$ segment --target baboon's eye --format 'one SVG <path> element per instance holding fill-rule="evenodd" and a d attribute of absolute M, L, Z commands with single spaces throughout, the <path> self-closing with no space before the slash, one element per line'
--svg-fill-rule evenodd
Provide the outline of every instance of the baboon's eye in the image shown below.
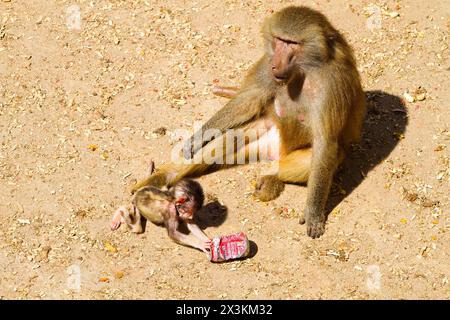
<path fill-rule="evenodd" d="M 278 40 L 284 42 L 287 44 L 300 44 L 296 42 L 295 41 L 283 39 L 278 37 L 275 38 Z"/>

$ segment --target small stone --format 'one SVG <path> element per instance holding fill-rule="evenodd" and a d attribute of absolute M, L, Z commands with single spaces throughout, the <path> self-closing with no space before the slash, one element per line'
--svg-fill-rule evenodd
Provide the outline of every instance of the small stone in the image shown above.
<path fill-rule="evenodd" d="M 407 188 L 402 188 L 404 199 L 408 200 L 407 201 L 413 202 L 418 199 L 418 194 L 414 192 L 412 192 L 406 189 Z"/>
<path fill-rule="evenodd" d="M 415 97 L 417 101 L 421 101 L 425 100 L 426 96 L 425 93 L 421 93 L 417 95 L 415 96 L 417 97 Z"/>
<path fill-rule="evenodd" d="M 390 11 L 389 15 L 391 18 L 395 18 L 400 16 L 399 12 L 395 11 L 391 12 Z"/>
<path fill-rule="evenodd" d="M 280 215 L 283 214 L 283 208 L 279 207 L 275 209 L 274 208 L 274 212 L 276 215 Z"/>
<path fill-rule="evenodd" d="M 50 250 L 51 252 L 51 247 L 49 246 L 44 246 L 39 253 L 38 257 L 38 261 L 48 261 L 48 257 Z"/>
<path fill-rule="evenodd" d="M 403 96 L 407 102 L 411 103 L 415 101 L 415 98 L 411 95 L 409 93 L 405 92 L 403 95 Z"/>
<path fill-rule="evenodd" d="M 30 224 L 30 220 L 28 219 L 19 219 L 21 218 L 17 219 L 17 221 L 21 224 Z"/>
<path fill-rule="evenodd" d="M 107 241 L 105 241 L 104 244 L 104 248 L 108 251 L 112 253 L 117 253 L 118 251 L 118 249 L 109 242 Z"/>
<path fill-rule="evenodd" d="M 98 146 L 94 144 L 89 144 L 87 148 L 92 151 L 96 151 L 98 148 Z"/>
<path fill-rule="evenodd" d="M 109 154 L 108 151 L 103 151 L 101 155 L 100 156 L 103 160 L 107 160 L 109 158 Z"/>
<path fill-rule="evenodd" d="M 421 205 L 423 207 L 431 207 L 436 205 L 440 202 L 439 201 L 427 199 L 423 199 L 425 200 L 422 200 Z"/>
<path fill-rule="evenodd" d="M 167 131 L 167 128 L 163 127 L 160 127 L 156 129 L 152 132 L 155 134 L 159 136 L 163 136 L 166 135 Z"/>

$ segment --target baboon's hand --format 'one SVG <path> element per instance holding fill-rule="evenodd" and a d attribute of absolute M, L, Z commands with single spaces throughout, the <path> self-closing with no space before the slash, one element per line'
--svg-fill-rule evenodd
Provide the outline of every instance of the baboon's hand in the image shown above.
<path fill-rule="evenodd" d="M 299 219 L 299 223 L 302 224 L 306 222 L 307 234 L 310 237 L 314 239 L 318 238 L 324 234 L 325 230 L 325 224 L 326 218 L 325 214 L 320 212 L 317 208 L 306 207 L 304 211 L 304 217 Z"/>
<path fill-rule="evenodd" d="M 307 235 L 312 238 L 314 239 L 318 238 L 324 234 L 325 230 L 325 222 L 323 221 L 314 221 L 312 222 L 308 221 L 306 222 L 307 228 Z"/>

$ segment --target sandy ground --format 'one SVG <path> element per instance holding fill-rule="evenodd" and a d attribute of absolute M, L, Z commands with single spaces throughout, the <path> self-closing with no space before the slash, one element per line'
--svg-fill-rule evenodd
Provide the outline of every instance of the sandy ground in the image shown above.
<path fill-rule="evenodd" d="M 300 1 L 325 13 L 353 45 L 370 106 L 360 148 L 351 154 L 334 181 L 325 236 L 315 241 L 307 237 L 297 218 L 305 204 L 306 188 L 289 184 L 280 198 L 268 203 L 256 202 L 250 195 L 260 166 L 250 165 L 217 172 L 199 179 L 207 193 L 217 197 L 224 207 L 216 206 L 202 217 L 205 230 L 210 236 L 245 231 L 258 248 L 252 259 L 212 265 L 201 252 L 172 243 L 163 229 L 148 224 L 145 234 L 135 235 L 122 228 L 112 233 L 107 225 L 114 209 L 130 200 L 128 189 L 135 180 L 142 177 L 151 158 L 159 165 L 169 160 L 177 129 L 191 130 L 193 123 L 206 121 L 226 100 L 211 95 L 212 84 L 237 85 L 253 61 L 263 52 L 259 29 L 265 15 L 297 1 L 173 1 L 104 0 L 98 1 L 0 0 L 0 297 L 6 299 L 123 299 L 200 299 L 386 299 L 449 299 L 450 255 L 450 177 L 449 50 L 450 6 L 448 1 Z M 78 5 L 82 23 L 77 31 L 76 15 L 70 5 Z"/>

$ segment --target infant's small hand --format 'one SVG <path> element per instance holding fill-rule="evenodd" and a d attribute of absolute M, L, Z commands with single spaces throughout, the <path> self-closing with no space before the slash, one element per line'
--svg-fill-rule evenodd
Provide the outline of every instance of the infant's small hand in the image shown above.
<path fill-rule="evenodd" d="M 112 231 L 114 231 L 118 229 L 124 221 L 123 215 L 125 214 L 126 208 L 124 207 L 119 207 L 114 214 L 110 223 L 110 227 Z"/>
<path fill-rule="evenodd" d="M 203 244 L 203 249 L 201 249 L 205 252 L 209 252 L 210 251 L 211 241 L 212 240 L 206 240 L 208 241 L 204 241 Z"/>

